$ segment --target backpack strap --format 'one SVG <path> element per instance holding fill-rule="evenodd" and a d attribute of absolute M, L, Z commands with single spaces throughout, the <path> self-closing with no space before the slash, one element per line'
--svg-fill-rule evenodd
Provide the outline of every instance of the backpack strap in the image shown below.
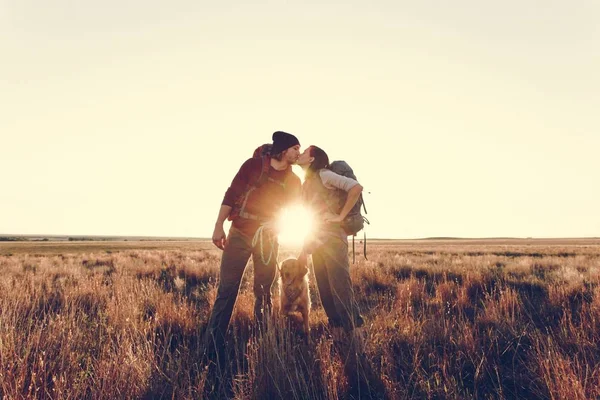
<path fill-rule="evenodd" d="M 366 251 L 367 245 L 366 233 L 363 229 L 363 252 L 365 260 L 369 261 L 368 260 L 367 255 L 367 249 Z M 353 261 L 353 265 L 355 262 L 356 255 L 355 250 L 355 236 L 357 235 L 353 235 L 352 238 L 352 245 Z"/>
<path fill-rule="evenodd" d="M 363 237 L 364 249 L 364 254 L 365 260 L 369 260 L 367 258 L 366 245 L 367 241 L 366 237 L 366 233 L 363 229 L 363 235 L 364 239 Z"/>
<path fill-rule="evenodd" d="M 260 174 L 258 178 L 253 184 L 249 184 L 246 192 L 243 197 L 243 201 L 237 213 L 237 215 L 243 218 L 248 219 L 260 221 L 265 221 L 265 219 L 253 214 L 249 213 L 245 211 L 247 203 L 249 197 L 252 192 L 260 187 L 268 181 L 275 183 L 283 187 L 285 191 L 287 179 L 289 176 L 288 174 L 282 183 L 270 177 L 269 174 L 271 162 L 271 158 L 270 155 L 265 155 L 261 157 L 262 162 Z M 291 167 L 289 172 L 291 173 Z"/>
<path fill-rule="evenodd" d="M 261 172 L 258 179 L 253 186 L 256 188 L 262 186 L 266 181 L 269 177 L 269 173 L 270 165 L 271 158 L 267 155 L 261 157 L 262 162 L 261 171 Z"/>
<path fill-rule="evenodd" d="M 270 159 L 271 158 L 267 155 L 261 157 L 261 170 L 260 174 L 258 178 L 253 184 L 249 184 L 245 194 L 244 194 L 242 202 L 237 213 L 237 215 L 243 218 L 255 220 L 262 220 L 261 218 L 253 214 L 248 213 L 245 211 L 247 203 L 251 193 L 265 183 L 269 177 Z"/>
<path fill-rule="evenodd" d="M 361 201 L 363 208 L 365 212 L 366 215 L 367 213 L 367 211 L 366 207 L 362 193 L 360 194 L 360 198 L 359 200 Z"/>

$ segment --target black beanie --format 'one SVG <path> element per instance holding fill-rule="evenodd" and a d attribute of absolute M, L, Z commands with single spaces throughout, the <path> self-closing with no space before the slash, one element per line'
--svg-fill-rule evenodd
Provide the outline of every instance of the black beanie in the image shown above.
<path fill-rule="evenodd" d="M 271 150 L 271 154 L 274 155 L 278 154 L 296 145 L 300 145 L 299 141 L 294 135 L 281 131 L 277 131 L 272 134 L 273 145 Z"/>

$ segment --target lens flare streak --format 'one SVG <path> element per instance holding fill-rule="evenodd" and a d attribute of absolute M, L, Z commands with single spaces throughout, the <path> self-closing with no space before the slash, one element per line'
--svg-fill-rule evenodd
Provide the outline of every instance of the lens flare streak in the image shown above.
<path fill-rule="evenodd" d="M 306 237 L 312 233 L 314 222 L 314 217 L 310 211 L 301 206 L 295 206 L 283 210 L 280 214 L 277 220 L 278 238 L 281 245 L 297 247 L 302 246 Z"/>

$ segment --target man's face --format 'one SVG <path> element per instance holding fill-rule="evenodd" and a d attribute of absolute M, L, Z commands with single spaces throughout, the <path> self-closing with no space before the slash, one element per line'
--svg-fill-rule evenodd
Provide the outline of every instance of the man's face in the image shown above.
<path fill-rule="evenodd" d="M 295 164 L 300 154 L 300 145 L 296 145 L 294 146 L 289 148 L 284 152 L 284 156 L 283 159 L 287 161 L 289 165 Z"/>

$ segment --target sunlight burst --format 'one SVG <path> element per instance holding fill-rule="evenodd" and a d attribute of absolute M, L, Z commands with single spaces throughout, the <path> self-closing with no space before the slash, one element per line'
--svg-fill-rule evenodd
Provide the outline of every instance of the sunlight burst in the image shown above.
<path fill-rule="evenodd" d="M 301 206 L 293 206 L 282 211 L 277 220 L 277 226 L 279 231 L 278 238 L 281 245 L 298 247 L 302 246 L 307 235 L 312 234 L 314 216 L 309 210 Z"/>

